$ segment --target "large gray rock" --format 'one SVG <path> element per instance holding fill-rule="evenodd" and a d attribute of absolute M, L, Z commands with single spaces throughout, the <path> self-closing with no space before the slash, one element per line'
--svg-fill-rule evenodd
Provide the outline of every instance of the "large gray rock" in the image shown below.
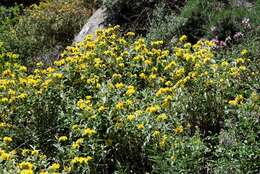
<path fill-rule="evenodd" d="M 96 30 L 102 28 L 104 28 L 104 22 L 107 16 L 105 8 L 98 8 L 94 13 L 89 19 L 87 23 L 85 24 L 80 32 L 74 39 L 74 43 L 77 43 L 83 41 L 88 34 L 92 34 L 94 35 Z"/>

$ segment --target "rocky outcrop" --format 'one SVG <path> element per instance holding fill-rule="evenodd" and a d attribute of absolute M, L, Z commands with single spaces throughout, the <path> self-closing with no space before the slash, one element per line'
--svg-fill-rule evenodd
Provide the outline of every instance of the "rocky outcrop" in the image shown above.
<path fill-rule="evenodd" d="M 105 27 L 104 26 L 104 22 L 107 16 L 105 8 L 98 8 L 94 13 L 89 19 L 87 23 L 85 24 L 80 32 L 74 39 L 74 43 L 77 43 L 83 41 L 86 36 L 86 35 L 90 34 L 94 34 L 97 29 Z"/>

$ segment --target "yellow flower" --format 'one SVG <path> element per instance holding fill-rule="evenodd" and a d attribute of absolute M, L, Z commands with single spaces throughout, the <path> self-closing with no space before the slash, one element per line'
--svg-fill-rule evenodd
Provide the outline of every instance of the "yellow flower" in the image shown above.
<path fill-rule="evenodd" d="M 187 40 L 187 36 L 186 35 L 182 35 L 179 39 L 180 42 L 185 42 Z"/>
<path fill-rule="evenodd" d="M 247 68 L 244 66 L 240 66 L 239 69 L 241 71 L 246 71 Z"/>
<path fill-rule="evenodd" d="M 11 159 L 11 158 L 10 154 L 7 153 L 0 149 L 0 159 L 5 160 L 3 161 L 7 161 Z"/>
<path fill-rule="evenodd" d="M 55 73 L 54 72 L 53 77 L 56 78 L 60 79 L 64 77 L 65 76 L 61 73 Z"/>
<path fill-rule="evenodd" d="M 176 70 L 175 74 L 176 78 L 180 78 L 185 72 L 185 69 L 183 68 L 179 68 L 181 69 Z"/>
<path fill-rule="evenodd" d="M 158 137 L 160 135 L 160 131 L 157 130 L 153 132 L 152 136 L 154 137 Z"/>
<path fill-rule="evenodd" d="M 122 76 L 123 75 L 119 74 L 116 73 L 112 75 L 112 78 L 118 80 L 122 78 Z"/>
<path fill-rule="evenodd" d="M 31 162 L 29 162 L 23 161 L 25 162 L 21 162 L 19 165 L 19 168 L 22 169 L 32 170 L 34 166 L 33 165 Z"/>
<path fill-rule="evenodd" d="M 88 100 L 91 100 L 92 98 L 93 97 L 89 95 L 85 97 L 87 101 Z"/>
<path fill-rule="evenodd" d="M 4 137 L 3 140 L 4 143 L 8 144 L 12 142 L 12 138 L 10 137 Z"/>
<path fill-rule="evenodd" d="M 239 68 L 235 67 L 231 67 L 233 68 L 230 68 L 230 73 L 229 71 L 230 75 L 231 75 L 235 77 L 239 76 L 240 75 Z"/>
<path fill-rule="evenodd" d="M 138 55 L 134 57 L 133 56 L 133 61 L 138 62 L 141 60 L 145 59 L 144 58 L 143 56 Z"/>
<path fill-rule="evenodd" d="M 174 52 L 176 56 L 176 57 L 181 58 L 183 55 L 183 50 L 180 48 L 174 48 Z"/>
<path fill-rule="evenodd" d="M 51 73 L 55 71 L 55 68 L 51 67 L 50 67 L 46 69 L 48 73 Z"/>
<path fill-rule="evenodd" d="M 139 76 L 141 79 L 146 79 L 147 77 L 144 73 L 140 73 Z"/>
<path fill-rule="evenodd" d="M 237 103 L 241 103 L 244 99 L 243 95 L 240 95 L 236 96 L 235 100 L 239 102 Z"/>
<path fill-rule="evenodd" d="M 192 43 L 185 43 L 183 47 L 186 49 L 190 49 L 192 45 L 190 44 Z"/>
<path fill-rule="evenodd" d="M 147 65 L 152 65 L 152 61 L 148 59 L 143 62 Z"/>
<path fill-rule="evenodd" d="M 119 67 L 124 68 L 125 67 L 124 63 L 119 63 L 118 65 Z"/>
<path fill-rule="evenodd" d="M 246 49 L 244 49 L 239 53 L 243 56 L 248 55 L 249 51 Z"/>
<path fill-rule="evenodd" d="M 116 104 L 116 108 L 117 110 L 121 110 L 124 109 L 124 102 L 121 101 Z"/>
<path fill-rule="evenodd" d="M 77 107 L 83 110 L 87 107 L 87 106 L 86 102 L 82 99 L 81 99 L 77 102 L 76 106 L 77 104 Z"/>
<path fill-rule="evenodd" d="M 35 65 L 39 67 L 43 66 L 43 63 L 42 62 L 39 62 Z"/>
<path fill-rule="evenodd" d="M 86 136 L 91 136 L 97 133 L 96 132 L 95 130 L 90 128 L 86 128 L 85 130 L 84 128 L 83 135 Z"/>
<path fill-rule="evenodd" d="M 128 32 L 124 35 L 127 36 L 131 37 L 135 36 L 135 33 L 134 32 Z"/>
<path fill-rule="evenodd" d="M 35 149 L 31 151 L 31 155 L 36 156 L 39 154 L 39 150 L 35 150 Z"/>
<path fill-rule="evenodd" d="M 120 56 L 116 58 L 116 60 L 119 64 L 119 62 L 123 62 L 124 61 L 123 57 Z"/>
<path fill-rule="evenodd" d="M 123 38 L 119 38 L 118 40 L 121 45 L 126 45 L 127 43 L 127 41 Z"/>
<path fill-rule="evenodd" d="M 128 115 L 127 118 L 129 121 L 133 121 L 135 119 L 135 115 Z"/>
<path fill-rule="evenodd" d="M 128 96 L 131 96 L 132 95 L 136 92 L 135 87 L 130 85 L 129 87 L 128 85 L 128 88 L 126 92 L 127 97 Z"/>
<path fill-rule="evenodd" d="M 81 145 L 84 141 L 84 139 L 82 138 L 78 138 L 80 139 L 77 139 L 75 143 L 79 145 Z"/>
<path fill-rule="evenodd" d="M 72 165 L 73 164 L 78 164 L 76 163 L 81 164 L 86 164 L 93 159 L 92 157 L 88 156 L 86 157 L 73 157 L 75 158 L 71 160 Z"/>
<path fill-rule="evenodd" d="M 183 56 L 186 61 L 188 62 L 194 60 L 194 58 L 192 54 L 187 53 L 186 52 Z"/>
<path fill-rule="evenodd" d="M 201 63 L 196 63 L 194 67 L 196 68 L 194 69 L 198 69 L 202 67 Z"/>
<path fill-rule="evenodd" d="M 45 80 L 42 84 L 42 87 L 45 89 L 47 89 L 49 86 L 53 81 L 50 79 Z"/>
<path fill-rule="evenodd" d="M 174 130 L 176 134 L 179 134 L 183 132 L 183 127 L 181 126 L 174 129 Z"/>
<path fill-rule="evenodd" d="M 85 41 L 92 41 L 93 39 L 93 35 L 92 34 L 88 34 L 85 38 Z"/>
<path fill-rule="evenodd" d="M 19 69 L 20 72 L 27 72 L 27 68 L 24 66 L 20 66 Z"/>
<path fill-rule="evenodd" d="M 39 156 L 41 160 L 43 160 L 47 158 L 47 156 L 42 154 Z"/>
<path fill-rule="evenodd" d="M 231 105 L 235 106 L 239 104 L 241 104 L 244 99 L 245 98 L 241 95 L 237 95 L 239 96 L 236 96 L 234 100 L 230 100 L 228 103 Z"/>
<path fill-rule="evenodd" d="M 8 95 L 15 95 L 16 93 L 17 92 L 11 89 L 8 90 Z"/>
<path fill-rule="evenodd" d="M 2 75 L 5 77 L 13 77 L 14 75 L 11 70 L 8 69 L 4 71 L 3 70 Z"/>
<path fill-rule="evenodd" d="M 235 100 L 230 100 L 228 103 L 231 105 L 235 106 L 238 105 L 237 101 Z"/>
<path fill-rule="evenodd" d="M 60 164 L 58 163 L 54 163 L 48 168 L 55 171 L 59 169 L 60 168 Z"/>
<path fill-rule="evenodd" d="M 163 45 L 164 42 L 161 40 L 159 41 L 152 41 L 151 44 L 154 48 L 155 47 Z"/>
<path fill-rule="evenodd" d="M 157 117 L 157 121 L 164 121 L 168 119 L 168 116 L 164 113 L 162 114 L 161 114 Z"/>
<path fill-rule="evenodd" d="M 172 86 L 174 84 L 170 81 L 168 81 L 164 83 L 166 84 L 164 85 L 168 86 Z"/>
<path fill-rule="evenodd" d="M 144 125 L 142 124 L 138 124 L 137 127 L 139 130 L 144 129 Z"/>
<path fill-rule="evenodd" d="M 121 89 L 124 88 L 124 84 L 122 83 L 116 83 L 115 86 L 117 89 Z"/>
<path fill-rule="evenodd" d="M 29 155 L 29 152 L 31 152 L 27 149 L 23 149 L 22 151 L 22 155 L 25 156 Z"/>
<path fill-rule="evenodd" d="M 236 61 L 237 64 L 243 64 L 245 61 L 245 59 L 243 58 L 237 58 Z"/>
<path fill-rule="evenodd" d="M 206 64 L 210 63 L 211 59 L 209 57 L 205 57 L 203 61 L 204 64 Z"/>
<path fill-rule="evenodd" d="M 2 122 L 0 122 L 0 129 L 3 129 L 7 127 L 6 123 Z"/>
<path fill-rule="evenodd" d="M 87 65 L 83 63 L 82 62 L 79 66 L 79 70 L 83 70 L 87 68 Z"/>
<path fill-rule="evenodd" d="M 157 75 L 155 74 L 151 74 L 149 77 L 150 80 L 155 80 L 157 77 Z"/>
<path fill-rule="evenodd" d="M 63 59 L 56 61 L 53 63 L 57 66 L 61 66 L 65 64 L 65 60 Z"/>
<path fill-rule="evenodd" d="M 88 105 L 91 105 L 91 96 L 86 96 L 86 101 L 84 102 Z"/>
<path fill-rule="evenodd" d="M 4 104 L 8 103 L 9 99 L 8 101 L 8 98 L 4 97 L 5 98 L 0 98 L 0 103 Z"/>
<path fill-rule="evenodd" d="M 21 170 L 20 174 L 33 174 L 33 170 L 27 169 L 23 170 Z"/>
<path fill-rule="evenodd" d="M 160 140 L 159 144 L 160 148 L 164 148 L 167 140 L 168 139 L 167 135 L 163 135 L 163 136 Z"/>
<path fill-rule="evenodd" d="M 156 93 L 157 98 L 158 97 L 163 94 L 170 92 L 171 92 L 171 88 L 165 87 L 167 88 L 160 88 Z"/>
<path fill-rule="evenodd" d="M 71 148 L 74 149 L 79 149 L 80 145 L 76 143 L 73 143 Z"/>
<path fill-rule="evenodd" d="M 59 143 L 60 142 L 63 142 L 68 140 L 67 136 L 62 136 L 58 138 Z"/>
<path fill-rule="evenodd" d="M 17 98 L 22 100 L 28 97 L 29 96 L 25 93 L 22 93 L 18 95 Z"/>
<path fill-rule="evenodd" d="M 153 113 L 157 112 L 160 108 L 160 106 L 158 105 L 153 106 L 147 107 L 146 112 Z"/>
<path fill-rule="evenodd" d="M 72 126 L 72 130 L 77 130 L 79 127 L 79 125 L 75 124 L 73 125 Z"/>
<path fill-rule="evenodd" d="M 230 64 L 226 61 L 223 61 L 221 64 L 221 66 L 225 67 L 229 65 Z"/>

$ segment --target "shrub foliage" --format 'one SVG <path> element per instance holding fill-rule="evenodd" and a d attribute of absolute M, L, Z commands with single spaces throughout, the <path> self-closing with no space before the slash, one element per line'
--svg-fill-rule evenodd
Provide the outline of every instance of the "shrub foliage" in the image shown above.
<path fill-rule="evenodd" d="M 24 9 L 23 15 L 19 17 L 19 20 L 16 25 L 12 25 L 0 34 L 0 40 L 6 44 L 6 46 L 9 50 L 19 54 L 23 62 L 27 65 L 36 60 L 41 60 L 45 62 L 50 63 L 53 58 L 58 56 L 60 51 L 66 46 L 71 43 L 75 35 L 79 32 L 81 28 L 84 24 L 91 13 L 90 4 L 86 4 L 84 0 L 51 0 L 47 1 L 41 1 L 38 5 L 34 4 L 28 8 Z"/>
<path fill-rule="evenodd" d="M 83 42 L 66 48 L 61 59 L 54 62 L 54 66 L 45 69 L 40 62 L 31 74 L 27 68 L 16 62 L 16 55 L 5 51 L 1 45 L 0 54 L 1 65 L 0 94 L 0 173 L 51 173 L 55 172 L 72 173 L 147 173 L 196 173 L 257 173 L 259 168 L 259 101 L 259 92 L 254 87 L 259 81 L 259 71 L 252 72 L 249 67 L 254 64 L 248 50 L 244 49 L 233 59 L 223 57 L 214 51 L 216 45 L 212 41 L 201 40 L 194 44 L 188 43 L 185 35 L 178 40 L 172 51 L 164 48 L 164 41 L 154 41 L 147 43 L 144 38 L 135 39 L 134 33 L 130 32 L 123 35 L 118 32 L 119 28 L 115 27 L 97 31 L 97 39 L 87 36 Z"/>

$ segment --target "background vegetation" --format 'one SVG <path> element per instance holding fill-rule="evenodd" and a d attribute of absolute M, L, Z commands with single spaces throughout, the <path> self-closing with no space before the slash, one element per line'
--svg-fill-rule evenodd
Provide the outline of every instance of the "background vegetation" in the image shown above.
<path fill-rule="evenodd" d="M 182 1 L 154 0 L 120 0 L 116 1 L 108 0 L 99 1 L 85 0 L 49 0 L 47 1 L 2 1 L 0 11 L 0 173 L 19 173 L 23 174 L 40 173 L 99 173 L 103 174 L 146 173 L 200 173 L 211 174 L 234 173 L 258 173 L 260 169 L 260 128 L 259 124 L 260 108 L 260 50 L 260 0 L 253 0 L 239 6 L 235 1 L 191 0 Z M 96 38 L 88 35 L 83 42 L 71 45 L 72 39 L 95 9 L 103 5 L 107 8 L 108 16 L 106 24 L 114 26 L 96 32 Z"/>
<path fill-rule="evenodd" d="M 91 13 L 91 9 L 89 8 L 88 4 L 85 4 L 84 0 L 56 0 L 52 1 L 48 1 L 39 3 L 39 5 L 33 5 L 28 8 L 22 10 L 22 16 L 18 16 L 10 21 L 9 22 L 9 17 L 4 17 L 3 21 L 5 21 L 5 28 L 2 32 L 0 36 L 1 40 L 5 43 L 7 49 L 11 51 L 11 50 L 19 54 L 21 59 L 23 63 L 28 65 L 36 60 L 40 60 L 48 63 L 58 57 L 61 50 L 63 50 L 64 46 L 71 44 L 75 34 L 79 31 L 86 21 Z M 8 9 L 12 15 L 16 15 L 18 6 L 15 6 Z M 16 24 L 14 26 L 14 20 L 16 20 Z"/>

